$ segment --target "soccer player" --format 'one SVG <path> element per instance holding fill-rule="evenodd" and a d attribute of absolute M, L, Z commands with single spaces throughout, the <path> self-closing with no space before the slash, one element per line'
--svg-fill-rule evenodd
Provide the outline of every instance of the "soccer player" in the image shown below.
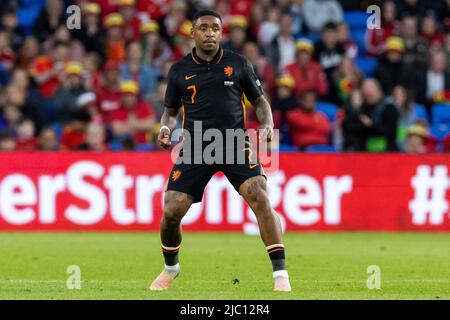
<path fill-rule="evenodd" d="M 161 128 L 158 138 L 159 144 L 167 150 L 171 144 L 171 135 L 176 127 L 177 115 L 183 106 L 183 129 L 194 136 L 197 122 L 201 122 L 202 132 L 209 129 L 217 129 L 222 132 L 230 129 L 244 131 L 245 125 L 245 111 L 243 101 L 244 94 L 254 106 L 258 120 L 261 124 L 259 131 L 260 140 L 271 141 L 273 134 L 273 120 L 270 106 L 264 95 L 259 81 L 251 65 L 243 56 L 221 48 L 220 43 L 222 36 L 222 21 L 219 14 L 210 10 L 201 10 L 195 14 L 192 23 L 191 36 L 196 44 L 193 50 L 180 61 L 174 64 L 169 71 L 164 112 L 161 119 Z M 216 172 L 222 171 L 234 187 L 245 200 L 256 215 L 262 238 L 273 266 L 274 291 L 291 291 L 290 284 L 285 262 L 285 254 L 279 217 L 270 204 L 266 189 L 266 178 L 259 162 L 253 163 L 217 163 L 211 164 L 203 163 L 180 163 L 176 162 L 171 172 L 165 195 L 163 216 L 160 229 L 165 268 L 150 286 L 150 290 L 166 290 L 180 272 L 178 254 L 181 242 L 181 220 L 193 203 L 201 201 L 205 186 Z M 250 142 L 246 141 L 247 148 L 238 149 L 245 153 L 245 160 L 254 157 Z M 180 156 L 189 148 L 184 141 Z M 201 141 L 203 149 L 205 144 Z"/>

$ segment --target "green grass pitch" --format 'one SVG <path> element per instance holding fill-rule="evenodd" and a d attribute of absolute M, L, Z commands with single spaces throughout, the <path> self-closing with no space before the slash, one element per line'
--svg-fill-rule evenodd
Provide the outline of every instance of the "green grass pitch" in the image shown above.
<path fill-rule="evenodd" d="M 292 293 L 272 293 L 272 272 L 269 258 L 259 237 L 244 236 L 238 233 L 185 233 L 180 256 L 181 274 L 167 292 L 152 292 L 147 289 L 151 281 L 162 269 L 159 234 L 153 233 L 0 233 L 0 299 L 227 299 L 441 299 L 450 299 L 450 234 L 440 233 L 291 233 L 284 236 L 287 253 L 287 263 L 293 289 Z M 68 265 L 79 265 L 81 272 L 81 290 L 68 290 L 65 283 L 70 275 L 66 273 Z M 369 290 L 366 285 L 368 265 L 378 265 L 381 270 L 381 290 Z"/>

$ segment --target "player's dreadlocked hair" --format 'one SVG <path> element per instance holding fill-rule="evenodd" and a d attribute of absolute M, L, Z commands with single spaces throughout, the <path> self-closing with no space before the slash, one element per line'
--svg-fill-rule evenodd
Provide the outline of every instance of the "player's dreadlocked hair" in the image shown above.
<path fill-rule="evenodd" d="M 217 17 L 222 23 L 222 19 L 220 15 L 215 11 L 207 9 L 203 9 L 195 13 L 192 20 L 192 23 L 195 24 L 196 20 L 201 17 L 204 16 L 212 16 Z"/>

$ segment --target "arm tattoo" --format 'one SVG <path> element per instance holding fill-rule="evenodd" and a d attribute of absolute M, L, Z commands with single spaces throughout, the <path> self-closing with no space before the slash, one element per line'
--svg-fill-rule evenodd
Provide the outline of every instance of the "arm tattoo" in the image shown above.
<path fill-rule="evenodd" d="M 172 132 L 176 127 L 177 119 L 177 118 L 179 110 L 178 109 L 165 107 L 164 111 L 161 118 L 161 126 L 168 126 Z"/>
<path fill-rule="evenodd" d="M 252 102 L 253 106 L 254 106 L 257 118 L 261 125 L 265 125 L 273 127 L 273 120 L 271 108 L 269 103 L 266 98 L 262 95 Z"/>

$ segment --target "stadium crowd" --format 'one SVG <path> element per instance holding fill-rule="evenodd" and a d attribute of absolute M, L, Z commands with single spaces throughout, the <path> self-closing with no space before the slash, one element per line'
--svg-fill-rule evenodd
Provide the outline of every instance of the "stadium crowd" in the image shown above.
<path fill-rule="evenodd" d="M 162 112 L 168 70 L 172 64 L 191 51 L 193 44 L 190 34 L 192 16 L 200 8 L 214 8 L 223 18 L 224 39 L 222 47 L 241 53 L 249 59 L 260 78 L 273 109 L 275 128 L 280 129 L 279 150 L 326 151 L 400 151 L 415 153 L 450 151 L 450 94 L 450 0 L 406 0 L 384 1 L 330 0 L 100 0 L 94 1 L 71 0 L 3 0 L 0 4 L 0 150 L 154 150 Z M 66 7 L 79 4 L 81 11 L 81 28 L 69 29 Z M 368 28 L 366 9 L 371 5 L 378 5 L 382 13 L 372 21 L 376 28 Z M 250 104 L 246 103 L 248 127 L 257 128 L 258 122 Z"/>

